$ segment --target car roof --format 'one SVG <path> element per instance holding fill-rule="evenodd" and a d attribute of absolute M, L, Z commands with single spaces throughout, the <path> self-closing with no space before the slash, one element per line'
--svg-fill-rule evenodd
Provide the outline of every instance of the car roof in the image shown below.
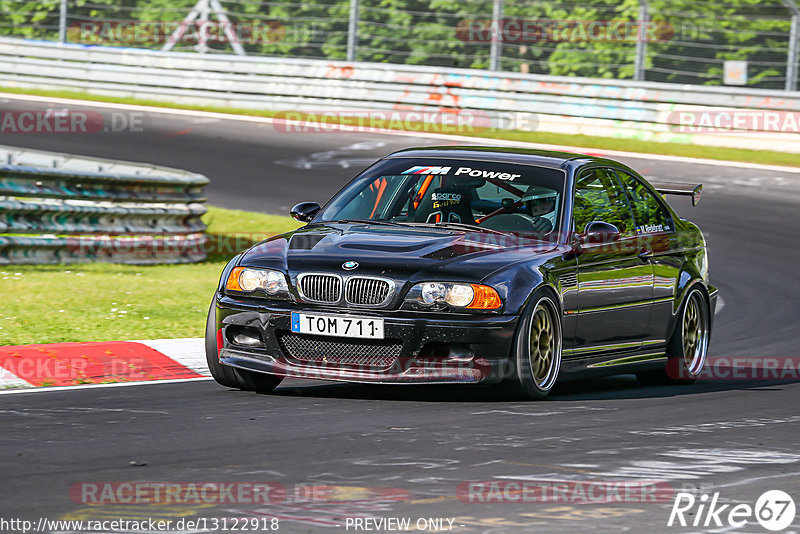
<path fill-rule="evenodd" d="M 471 159 L 475 160 L 522 164 L 561 169 L 580 166 L 590 163 L 600 163 L 621 165 L 617 162 L 594 156 L 564 151 L 557 151 L 497 146 L 434 146 L 432 147 L 420 147 L 404 149 L 390 154 L 384 159 L 412 158 Z"/>

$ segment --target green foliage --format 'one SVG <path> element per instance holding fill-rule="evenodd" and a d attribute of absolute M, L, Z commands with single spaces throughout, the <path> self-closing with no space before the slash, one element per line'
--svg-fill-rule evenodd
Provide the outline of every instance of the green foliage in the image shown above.
<path fill-rule="evenodd" d="M 676 32 L 673 39 L 651 45 L 652 68 L 654 66 L 653 80 L 682 83 L 702 83 L 713 85 L 722 85 L 724 60 L 748 60 L 749 85 L 765 88 L 782 89 L 785 77 L 790 25 L 789 13 L 781 3 L 758 0 L 740 0 L 723 2 L 684 0 L 660 0 L 654 6 L 654 11 L 661 10 Z"/>
<path fill-rule="evenodd" d="M 58 12 L 60 4 L 60 0 L 45 0 L 24 2 L 18 2 L 14 0 L 0 0 L 0 31 L 1 35 L 29 38 L 51 38 L 58 35 Z"/>
<path fill-rule="evenodd" d="M 718 85 L 722 83 L 724 60 L 748 60 L 749 86 L 782 89 L 785 76 L 791 14 L 779 0 L 651 0 L 646 62 L 647 81 Z M 587 38 L 581 33 L 592 20 L 610 25 L 636 24 L 640 16 L 639 0 L 593 0 L 557 2 L 534 0 L 505 0 L 503 23 L 529 21 L 556 30 L 554 35 L 509 39 L 501 45 L 501 70 L 567 76 L 630 79 L 634 74 L 636 36 Z M 493 0 L 360 0 L 357 59 L 364 61 L 483 69 L 489 66 Z M 225 0 L 223 4 L 232 22 L 257 24 L 259 38 L 243 43 L 250 55 L 345 59 L 350 0 L 279 1 L 245 0 Z M 78 21 L 181 21 L 197 0 L 69 0 L 69 42 L 87 42 L 77 27 Z M 0 0 L 0 34 L 51 40 L 57 38 L 59 0 Z M 164 38 L 131 42 L 117 36 L 88 42 L 108 45 L 161 48 Z M 189 34 L 175 49 L 191 50 L 196 43 Z M 228 43 L 218 42 L 209 44 L 214 51 L 230 52 Z M 471 34 L 470 28 L 485 28 L 484 34 Z"/>

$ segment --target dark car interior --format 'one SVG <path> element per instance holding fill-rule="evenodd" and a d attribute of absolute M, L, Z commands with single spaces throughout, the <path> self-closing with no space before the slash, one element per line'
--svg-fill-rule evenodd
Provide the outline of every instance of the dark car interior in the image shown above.
<path fill-rule="evenodd" d="M 421 176 L 415 180 L 406 176 L 385 176 L 377 178 L 361 191 L 357 201 L 350 204 L 360 206 L 354 210 L 348 209 L 346 217 L 421 224 L 458 223 L 476 225 L 492 230 L 511 233 L 546 234 L 554 231 L 560 196 L 558 192 L 537 186 L 513 185 L 502 181 L 449 176 Z M 546 190 L 550 201 L 545 203 L 525 199 L 531 189 L 535 189 L 541 194 Z"/>

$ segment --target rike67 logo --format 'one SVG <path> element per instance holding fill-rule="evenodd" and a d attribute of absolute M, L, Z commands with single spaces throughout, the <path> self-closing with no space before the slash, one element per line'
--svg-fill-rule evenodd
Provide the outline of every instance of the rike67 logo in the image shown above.
<path fill-rule="evenodd" d="M 718 491 L 711 495 L 704 493 L 698 496 L 692 493 L 680 492 L 676 494 L 672 509 L 667 523 L 667 527 L 721 527 L 726 526 L 738 528 L 757 523 L 762 527 L 770 531 L 780 531 L 789 527 L 794 521 L 796 512 L 795 503 L 789 494 L 780 490 L 769 490 L 760 495 L 754 505 L 743 503 L 720 502 L 720 495 Z"/>

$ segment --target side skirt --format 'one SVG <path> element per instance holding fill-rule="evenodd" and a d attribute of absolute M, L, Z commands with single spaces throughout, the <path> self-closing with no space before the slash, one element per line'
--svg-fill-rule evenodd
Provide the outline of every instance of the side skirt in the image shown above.
<path fill-rule="evenodd" d="M 567 380 L 642 372 L 652 370 L 663 369 L 667 362 L 667 356 L 663 349 L 657 350 L 645 350 L 620 354 L 608 354 L 600 356 L 562 360 L 562 366 L 559 378 Z"/>

